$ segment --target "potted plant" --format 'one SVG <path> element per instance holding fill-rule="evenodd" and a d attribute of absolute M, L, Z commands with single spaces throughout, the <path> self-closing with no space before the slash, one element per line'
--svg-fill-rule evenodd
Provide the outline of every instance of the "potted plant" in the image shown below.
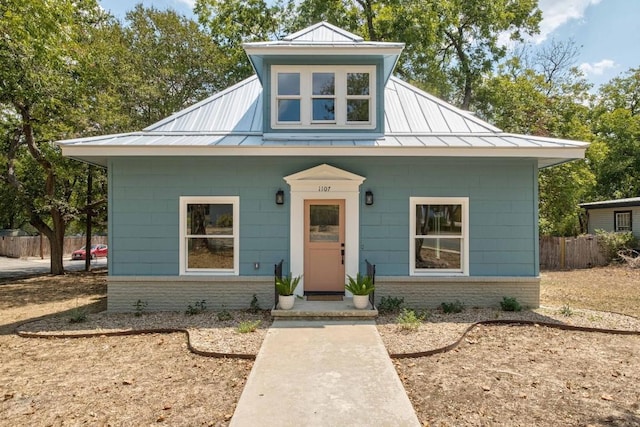
<path fill-rule="evenodd" d="M 302 276 L 297 276 L 293 277 L 290 272 L 289 275 L 281 278 L 277 278 L 275 284 L 278 295 L 278 300 L 280 309 L 284 310 L 288 310 L 292 308 L 294 304 L 295 298 L 294 292 Z"/>
<path fill-rule="evenodd" d="M 358 273 L 355 279 L 348 275 L 348 283 L 345 284 L 345 289 L 353 294 L 353 302 L 356 309 L 364 309 L 368 307 L 369 299 L 369 295 L 374 291 L 375 287 L 371 277 L 362 275 Z"/>

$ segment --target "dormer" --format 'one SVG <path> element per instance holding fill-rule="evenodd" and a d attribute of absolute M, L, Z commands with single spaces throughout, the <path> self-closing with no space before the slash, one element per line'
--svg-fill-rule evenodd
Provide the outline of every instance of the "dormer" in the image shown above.
<path fill-rule="evenodd" d="M 250 43 L 245 43 L 244 47 L 263 87 L 263 129 L 265 138 L 277 138 L 280 133 L 290 136 L 294 133 L 306 134 L 315 133 L 316 137 L 327 134 L 334 138 L 337 133 L 348 134 L 352 139 L 355 133 L 360 133 L 369 138 L 374 134 L 380 135 L 384 134 L 384 87 L 392 72 L 403 48 L 404 43 L 369 42 L 356 35 L 325 22 L 321 22 L 277 41 Z"/>

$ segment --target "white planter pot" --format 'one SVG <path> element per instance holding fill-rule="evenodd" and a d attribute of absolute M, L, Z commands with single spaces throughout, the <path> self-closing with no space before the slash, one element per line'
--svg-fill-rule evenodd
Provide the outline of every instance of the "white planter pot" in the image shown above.
<path fill-rule="evenodd" d="M 356 309 L 365 309 L 368 307 L 369 303 L 369 296 L 367 295 L 353 295 L 353 303 Z"/>
<path fill-rule="evenodd" d="M 295 295 L 279 295 L 279 308 L 282 310 L 289 310 L 293 308 L 295 299 Z"/>

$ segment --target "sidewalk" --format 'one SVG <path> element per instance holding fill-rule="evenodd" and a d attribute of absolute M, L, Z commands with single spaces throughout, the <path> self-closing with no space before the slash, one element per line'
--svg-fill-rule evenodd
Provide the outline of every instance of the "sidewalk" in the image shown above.
<path fill-rule="evenodd" d="M 267 426 L 372 426 L 420 426 L 418 419 L 379 336 L 373 321 L 326 321 L 276 320 L 268 331 L 230 424 L 231 427 Z"/>

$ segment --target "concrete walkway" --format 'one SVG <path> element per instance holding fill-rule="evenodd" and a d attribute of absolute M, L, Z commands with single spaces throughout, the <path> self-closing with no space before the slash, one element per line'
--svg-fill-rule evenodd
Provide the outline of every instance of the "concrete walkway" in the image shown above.
<path fill-rule="evenodd" d="M 394 426 L 421 426 L 378 333 L 373 321 L 325 321 L 303 320 L 276 320 L 268 331 L 230 423 L 231 427 L 268 426 Z"/>

